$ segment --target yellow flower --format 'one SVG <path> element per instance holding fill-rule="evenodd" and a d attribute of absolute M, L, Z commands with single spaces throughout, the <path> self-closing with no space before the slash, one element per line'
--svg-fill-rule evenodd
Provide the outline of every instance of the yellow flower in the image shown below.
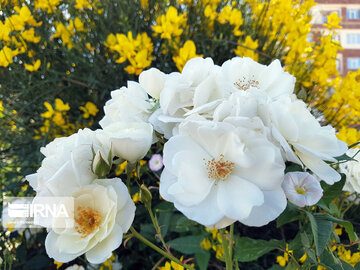
<path fill-rule="evenodd" d="M 5 41 L 9 41 L 11 40 L 9 36 L 9 35 L 11 31 L 11 26 L 10 28 L 8 24 L 4 24 L 1 20 L 0 23 L 0 40 Z"/>
<path fill-rule="evenodd" d="M 17 55 L 19 53 L 18 50 L 13 50 L 6 46 L 4 46 L 2 50 L 0 52 L 0 66 L 6 67 L 10 64 L 13 63 L 13 57 Z"/>
<path fill-rule="evenodd" d="M 55 110 L 59 112 L 68 111 L 70 110 L 70 107 L 68 103 L 64 104 L 64 103 L 61 99 L 57 98 L 55 100 Z"/>
<path fill-rule="evenodd" d="M 53 13 L 55 10 L 56 6 L 58 6 L 61 2 L 61 0 L 35 0 L 34 5 L 34 9 L 40 9 L 46 11 L 48 12 L 46 13 Z"/>
<path fill-rule="evenodd" d="M 279 265 L 283 267 L 286 266 L 287 263 L 289 259 L 289 255 L 293 254 L 293 251 L 288 249 L 288 244 L 286 244 L 286 249 L 283 255 L 284 256 L 277 256 L 276 260 Z"/>
<path fill-rule="evenodd" d="M 76 0 L 76 5 L 74 7 L 79 10 L 86 9 L 86 8 L 89 9 L 91 8 L 91 5 L 89 1 L 87 0 Z"/>
<path fill-rule="evenodd" d="M 181 47 L 178 54 L 179 55 L 172 58 L 180 72 L 183 68 L 188 60 L 189 60 L 196 57 L 201 57 L 204 55 L 197 55 L 196 52 L 196 48 L 194 42 L 190 40 L 187 40 L 182 48 Z"/>
<path fill-rule="evenodd" d="M 41 26 L 42 24 L 42 22 L 36 22 L 29 9 L 26 5 L 22 6 L 20 10 L 19 7 L 14 7 L 14 10 L 19 13 L 19 15 L 21 19 L 24 23 L 27 23 L 33 26 Z"/>
<path fill-rule="evenodd" d="M 32 65 L 24 63 L 25 68 L 29 71 L 31 72 L 36 71 L 40 68 L 41 64 L 41 60 L 39 59 L 35 61 L 34 60 Z"/>
<path fill-rule="evenodd" d="M 218 245 L 212 245 L 212 249 L 217 253 L 215 255 L 217 259 L 221 259 L 222 258 L 224 253 L 224 249 L 223 249 L 222 245 L 216 244 Z"/>
<path fill-rule="evenodd" d="M 160 267 L 158 267 L 158 270 L 184 270 L 185 268 L 181 265 L 173 261 L 169 262 L 166 262 L 164 266 Z M 183 255 L 180 259 L 181 263 L 183 260 Z M 194 264 L 189 265 L 192 267 L 194 267 Z"/>
<path fill-rule="evenodd" d="M 307 253 L 304 253 L 303 255 L 299 260 L 300 263 L 302 264 L 306 261 L 307 257 Z"/>
<path fill-rule="evenodd" d="M 209 250 L 211 247 L 211 243 L 209 239 L 205 238 L 204 239 L 201 243 L 200 242 L 201 247 L 205 249 L 205 250 Z"/>
<path fill-rule="evenodd" d="M 115 173 L 117 176 L 123 174 L 125 170 L 127 165 L 127 161 L 122 162 L 121 164 L 117 165 L 116 170 L 115 168 Z"/>
<path fill-rule="evenodd" d="M 119 53 L 119 58 L 114 61 L 117 63 L 122 63 L 129 60 L 130 64 L 124 69 L 130 74 L 140 74 L 144 68 L 150 66 L 152 59 L 153 45 L 150 39 L 146 33 L 138 34 L 134 40 L 132 32 L 128 32 L 127 37 L 123 34 L 116 34 L 116 36 L 113 34 L 108 35 L 107 40 L 105 44 L 111 51 L 115 51 Z"/>
<path fill-rule="evenodd" d="M 235 49 L 234 50 L 235 54 L 242 57 L 249 57 L 256 61 L 258 61 L 258 55 L 254 50 L 258 48 L 258 41 L 256 40 L 252 40 L 251 36 L 246 36 L 245 41 L 246 42 L 240 43 L 240 45 Z"/>
<path fill-rule="evenodd" d="M 46 112 L 41 114 L 41 117 L 46 118 L 51 118 L 54 113 L 54 112 L 53 108 L 51 104 L 47 102 L 44 102 L 44 106 L 45 106 L 47 110 Z"/>
<path fill-rule="evenodd" d="M 342 19 L 337 16 L 339 15 L 335 12 L 332 12 L 331 14 L 327 16 L 327 23 L 326 23 L 323 25 L 329 29 L 329 30 L 342 28 L 343 27 L 338 24 L 340 23 Z"/>
<path fill-rule="evenodd" d="M 88 50 L 91 51 L 95 50 L 95 47 L 92 47 L 90 43 L 88 41 L 85 45 Z"/>
<path fill-rule="evenodd" d="M 100 270 L 102 270 L 104 269 L 105 266 L 107 270 L 112 270 L 113 268 L 113 266 L 111 262 L 115 260 L 115 257 L 113 253 L 112 253 L 109 259 L 108 259 L 100 266 Z"/>
<path fill-rule="evenodd" d="M 84 112 L 83 114 L 83 118 L 87 119 L 90 115 L 95 116 L 98 112 L 99 111 L 95 104 L 91 102 L 86 102 L 85 107 L 81 106 L 78 108 Z"/>
<path fill-rule="evenodd" d="M 58 126 L 63 126 L 65 123 L 65 121 L 62 114 L 63 113 L 57 112 L 56 111 L 52 119 L 54 123 Z"/>
<path fill-rule="evenodd" d="M 2 111 L 4 111 L 3 102 L 4 101 L 0 101 L 0 117 L 4 116 L 3 115 Z"/>
<path fill-rule="evenodd" d="M 80 18 L 76 17 L 74 21 L 75 29 L 80 32 L 86 31 L 84 29 L 84 25 Z"/>
<path fill-rule="evenodd" d="M 139 194 L 137 191 L 132 197 L 132 199 L 135 203 L 139 202 Z"/>
<path fill-rule="evenodd" d="M 359 141 L 360 141 L 360 131 L 354 128 L 344 126 L 342 127 L 341 127 L 337 135 L 338 139 L 343 141 L 347 143 L 349 145 L 353 144 Z"/>
<path fill-rule="evenodd" d="M 168 262 L 166 262 L 164 266 L 160 267 L 158 267 L 158 270 L 171 270 L 171 264 Z"/>
<path fill-rule="evenodd" d="M 34 50 L 29 50 L 28 53 L 28 57 L 31 58 L 35 56 L 36 54 Z"/>
<path fill-rule="evenodd" d="M 340 259 L 348 263 L 354 267 L 356 264 L 360 262 L 360 252 L 356 252 L 352 253 L 351 250 L 346 250 L 344 246 L 341 245 L 337 247 L 337 252 Z"/>
<path fill-rule="evenodd" d="M 242 14 L 241 11 L 235 8 L 233 8 L 228 5 L 226 5 L 221 11 L 219 14 L 218 18 L 218 22 L 222 24 L 228 23 L 233 26 L 234 26 L 234 28 L 233 32 L 235 36 L 239 36 L 243 34 L 243 32 L 239 30 L 240 26 L 242 26 L 243 22 Z"/>
<path fill-rule="evenodd" d="M 29 42 L 36 43 L 38 43 L 40 41 L 41 37 L 39 36 L 35 36 L 35 32 L 34 28 L 29 28 L 31 29 L 22 32 L 21 35 L 23 39 Z"/>
<path fill-rule="evenodd" d="M 161 38 L 167 39 L 171 40 L 173 37 L 177 37 L 181 35 L 183 31 L 183 28 L 187 27 L 186 26 L 186 20 L 187 22 L 186 14 L 182 14 L 178 15 L 178 13 L 175 7 L 171 6 L 168 8 L 167 13 L 162 15 L 156 19 L 156 24 L 157 25 L 153 26 L 154 34 L 156 35 L 160 34 Z"/>
<path fill-rule="evenodd" d="M 216 228 L 209 230 L 211 229 L 205 228 L 206 231 L 211 233 L 212 234 L 212 238 L 215 239 L 216 239 L 218 234 L 219 234 L 218 229 L 214 229 Z"/>
<path fill-rule="evenodd" d="M 56 27 L 56 33 L 51 37 L 56 38 L 61 38 L 63 45 L 68 47 L 70 50 L 73 46 L 73 45 L 71 41 L 71 37 L 74 33 L 74 24 L 72 20 L 70 20 L 68 26 L 66 26 L 61 22 L 57 22 L 55 23 Z"/>
<path fill-rule="evenodd" d="M 149 4 L 148 5 L 148 0 L 139 0 L 141 8 L 144 10 L 146 10 L 147 9 Z"/>
<path fill-rule="evenodd" d="M 56 269 L 58 269 L 64 264 L 55 260 L 54 261 L 55 266 L 56 264 Z"/>

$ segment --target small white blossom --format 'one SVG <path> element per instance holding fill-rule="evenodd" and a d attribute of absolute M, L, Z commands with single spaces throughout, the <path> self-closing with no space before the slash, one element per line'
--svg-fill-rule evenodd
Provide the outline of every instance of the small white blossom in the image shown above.
<path fill-rule="evenodd" d="M 320 184 L 318 180 L 313 177 L 313 176 L 306 172 L 290 172 L 286 174 L 283 182 L 282 187 L 289 201 L 296 205 L 300 207 L 311 206 L 317 203 L 321 198 L 323 194 L 323 191 Z"/>
<path fill-rule="evenodd" d="M 158 171 L 162 169 L 163 165 L 163 160 L 161 155 L 159 154 L 154 154 L 149 161 L 149 166 L 152 171 Z"/>

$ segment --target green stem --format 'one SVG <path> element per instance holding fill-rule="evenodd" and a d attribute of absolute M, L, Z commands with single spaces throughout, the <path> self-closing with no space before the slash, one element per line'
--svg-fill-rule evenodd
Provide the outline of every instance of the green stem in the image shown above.
<path fill-rule="evenodd" d="M 157 233 L 157 235 L 161 242 L 164 248 L 167 249 L 167 246 L 163 238 L 161 233 L 161 229 L 158 223 L 158 221 L 156 217 L 153 213 L 151 208 L 151 204 L 150 206 L 147 206 L 145 205 L 148 211 L 153 224 Z"/>
<path fill-rule="evenodd" d="M 194 268 L 189 265 L 185 264 L 183 264 L 180 260 L 176 258 L 172 255 L 161 249 L 148 240 L 140 234 L 131 226 L 130 229 L 133 235 L 146 245 L 153 249 L 165 257 L 175 262 L 180 265 L 181 265 L 185 268 L 190 270 L 194 270 Z"/>
<path fill-rule="evenodd" d="M 229 252 L 231 260 L 233 260 L 233 249 L 234 233 L 234 223 L 232 223 L 230 227 L 230 241 L 231 241 L 229 245 Z"/>
<path fill-rule="evenodd" d="M 222 229 L 221 234 L 220 232 L 222 243 L 222 247 L 224 251 L 224 254 L 226 266 L 226 270 L 232 270 L 232 258 L 230 257 L 229 248 L 229 244 L 230 244 L 226 236 L 225 235 L 225 229 Z"/>
<path fill-rule="evenodd" d="M 131 172 L 127 172 L 127 175 L 126 184 L 129 194 L 130 192 L 130 184 L 131 176 Z"/>

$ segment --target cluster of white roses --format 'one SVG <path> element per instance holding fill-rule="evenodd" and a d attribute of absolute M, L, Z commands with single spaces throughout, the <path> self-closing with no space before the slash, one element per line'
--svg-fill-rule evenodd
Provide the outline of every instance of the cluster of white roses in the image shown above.
<path fill-rule="evenodd" d="M 209 227 L 222 228 L 236 221 L 251 226 L 262 226 L 278 217 L 287 205 L 286 195 L 291 199 L 291 188 L 301 195 L 314 190 L 320 190 L 316 199 L 307 197 L 300 199 L 299 206 L 314 204 L 321 196 L 321 187 L 312 175 L 291 175 L 293 186 L 284 180 L 285 161 L 291 161 L 309 169 L 320 179 L 332 184 L 340 179 L 340 175 L 324 161 L 336 162 L 334 157 L 342 155 L 347 149 L 346 144 L 336 139 L 334 129 L 328 126 L 322 128 L 303 102 L 293 94 L 295 78 L 282 70 L 279 60 L 267 66 L 259 64 L 248 58 L 234 58 L 219 66 L 214 64 L 211 58 L 194 58 L 188 62 L 181 73 L 165 74 L 154 68 L 140 73 L 139 82 L 128 82 L 128 86 L 111 92 L 111 98 L 104 107 L 105 115 L 100 122 L 102 129 L 94 131 L 84 129 L 69 137 L 56 139 L 41 150 L 45 157 L 37 173 L 26 177 L 39 196 L 72 196 L 75 200 L 75 226 L 50 229 L 46 240 L 46 249 L 49 256 L 60 262 L 67 262 L 84 253 L 91 263 L 104 262 L 122 242 L 122 234 L 128 230 L 134 218 L 135 206 L 130 197 L 127 188 L 119 178 L 105 179 L 115 156 L 133 163 L 144 157 L 152 144 L 162 137 L 168 140 L 164 146 L 163 156 L 164 167 L 160 181 L 160 194 L 164 199 L 174 203 L 175 207 L 187 217 Z"/>
<path fill-rule="evenodd" d="M 35 174 L 29 175 L 26 178 L 37 193 L 35 200 L 39 197 L 60 197 L 65 196 L 74 198 L 74 222 L 60 226 L 52 224 L 45 242 L 46 250 L 49 256 L 60 262 L 68 262 L 85 253 L 89 263 L 102 263 L 111 256 L 111 252 L 121 245 L 123 233 L 128 231 L 133 221 L 135 213 L 135 207 L 126 187 L 119 178 L 107 179 L 100 179 L 95 172 L 100 162 L 107 162 L 101 157 L 108 157 L 111 161 L 113 157 L 110 150 L 110 141 L 104 139 L 107 135 L 101 130 L 92 131 L 88 129 L 84 129 L 68 137 L 58 138 L 40 150 L 45 157 L 41 166 Z M 60 222 L 55 217 L 53 222 Z"/>
<path fill-rule="evenodd" d="M 302 206 L 316 203 L 323 196 L 319 181 L 307 174 L 291 174 L 284 179 L 285 162 L 290 161 L 310 170 L 320 179 L 330 184 L 340 180 L 340 174 L 325 161 L 336 162 L 334 157 L 341 156 L 347 149 L 346 144 L 336 138 L 334 129 L 329 126 L 322 127 L 308 109 L 303 101 L 297 99 L 294 93 L 295 78 L 283 70 L 279 61 L 275 61 L 268 66 L 262 65 L 249 58 L 236 58 L 227 61 L 221 66 L 215 65 L 211 59 L 196 58 L 189 61 L 181 73 L 165 74 L 154 68 L 140 74 L 140 83 L 148 94 L 159 101 L 159 108 L 148 118 L 156 131 L 168 139 L 164 147 L 164 169 L 161 176 L 160 193 L 163 198 L 174 203 L 175 207 L 189 218 L 207 226 L 219 228 L 227 226 L 237 220 L 249 226 L 262 226 L 275 219 L 286 207 L 286 194 L 292 202 Z M 292 194 L 291 189 L 297 192 Z"/>

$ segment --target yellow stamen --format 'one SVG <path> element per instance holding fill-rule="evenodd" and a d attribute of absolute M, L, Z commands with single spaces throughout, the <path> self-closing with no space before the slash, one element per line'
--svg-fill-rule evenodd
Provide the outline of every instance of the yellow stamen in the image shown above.
<path fill-rule="evenodd" d="M 205 163 L 207 168 L 208 173 L 208 177 L 211 179 L 221 180 L 225 180 L 231 172 L 232 172 L 235 165 L 234 163 L 226 160 L 224 160 L 224 156 L 225 155 L 221 154 L 220 159 L 216 161 L 215 158 L 213 158 Z"/>
<path fill-rule="evenodd" d="M 84 238 L 93 232 L 99 225 L 101 218 L 101 214 L 97 211 L 93 210 L 92 208 L 88 207 L 87 208 L 79 206 L 77 209 L 75 221 L 77 224 L 76 228 L 75 226 L 76 231 L 82 235 L 81 237 Z"/>

